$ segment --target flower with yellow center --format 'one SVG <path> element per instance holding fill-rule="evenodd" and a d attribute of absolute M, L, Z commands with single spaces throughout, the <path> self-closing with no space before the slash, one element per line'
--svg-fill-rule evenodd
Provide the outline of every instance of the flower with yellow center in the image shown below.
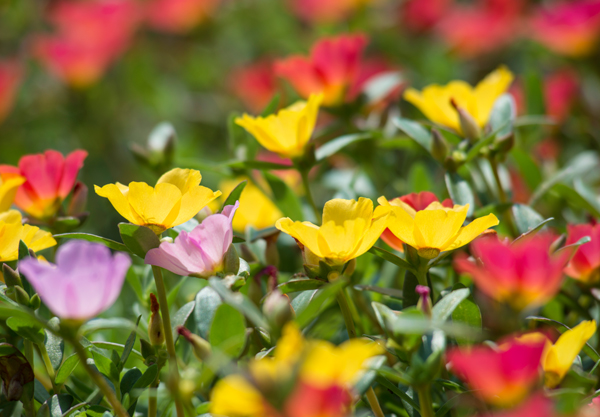
<path fill-rule="evenodd" d="M 557 386 L 562 380 L 571 367 L 573 362 L 581 350 L 596 331 L 597 326 L 595 321 L 584 321 L 575 327 L 563 333 L 553 345 L 548 345 L 542 357 L 542 364 L 545 374 L 545 385 L 550 388 Z"/>
<path fill-rule="evenodd" d="M 18 259 L 19 244 L 21 240 L 33 251 L 39 251 L 56 245 L 56 241 L 49 232 L 42 230 L 38 227 L 25 224 L 22 224 L 22 215 L 16 210 L 10 210 L 0 214 L 0 262 L 6 262 Z"/>
<path fill-rule="evenodd" d="M 388 207 L 378 206 L 374 211 L 372 200 L 360 197 L 358 202 L 354 200 L 334 199 L 327 202 L 324 207 L 322 226 L 319 227 L 309 222 L 295 222 L 288 218 L 283 218 L 277 221 L 276 227 L 294 238 L 307 248 L 315 255 L 330 265 L 341 265 L 365 253 L 373 246 L 385 228 L 391 211 Z"/>
<path fill-rule="evenodd" d="M 319 107 L 322 100 L 322 94 L 311 94 L 307 102 L 300 101 L 280 111 L 275 115 L 270 115 L 266 117 L 252 117 L 246 114 L 236 119 L 236 123 L 244 128 L 255 137 L 258 142 L 267 149 L 287 158 L 296 158 L 302 156 L 311 137 L 316 123 Z"/>
<path fill-rule="evenodd" d="M 498 224 L 498 219 L 492 214 L 476 219 L 468 225 L 463 227 L 468 211 L 469 205 L 456 205 L 452 208 L 444 207 L 440 202 L 433 202 L 426 209 L 418 211 L 397 199 L 393 205 L 383 196 L 377 200 L 381 205 L 391 208 L 392 212 L 387 227 L 397 238 L 416 249 L 421 257 L 427 259 L 432 259 L 436 257 L 442 252 L 456 249 L 469 243 L 487 229 Z"/>
<path fill-rule="evenodd" d="M 16 193 L 19 188 L 26 180 L 26 178 L 19 175 L 16 175 L 5 178 L 0 178 L 0 212 L 4 212 L 9 210 L 15 199 Z"/>
<path fill-rule="evenodd" d="M 202 179 L 200 172 L 196 170 L 175 168 L 162 175 L 154 188 L 143 182 L 131 182 L 128 187 L 120 183 L 106 185 L 102 187 L 95 186 L 95 191 L 99 196 L 108 198 L 119 214 L 134 224 L 148 227 L 158 234 L 168 229 L 188 221 L 209 203 L 221 195 L 221 191 L 213 191 L 206 187 L 199 185 Z"/>
<path fill-rule="evenodd" d="M 494 104 L 498 97 L 507 91 L 514 77 L 512 73 L 505 66 L 501 66 L 487 76 L 474 87 L 463 81 L 458 80 L 452 81 L 444 86 L 435 84 L 427 86 L 420 92 L 413 88 L 406 89 L 403 97 L 418 108 L 427 118 L 433 122 L 450 128 L 460 133 L 464 133 L 462 131 L 458 112 L 451 102 L 452 101 L 459 107 L 465 110 L 474 120 L 480 128 L 487 124 Z"/>

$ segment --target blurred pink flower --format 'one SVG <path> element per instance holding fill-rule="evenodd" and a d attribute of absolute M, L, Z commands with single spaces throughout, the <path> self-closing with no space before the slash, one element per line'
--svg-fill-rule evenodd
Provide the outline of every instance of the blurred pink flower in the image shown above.
<path fill-rule="evenodd" d="M 470 57 L 488 53 L 503 47 L 512 41 L 518 33 L 520 13 L 523 7 L 523 0 L 479 0 L 473 5 L 468 6 L 456 5 L 451 8 L 440 21 L 437 27 L 440 37 L 446 43 L 458 54 L 464 57 Z"/>
<path fill-rule="evenodd" d="M 431 29 L 444 17 L 452 3 L 454 0 L 408 0 L 403 2 L 401 9 L 401 16 L 402 24 L 411 31 L 420 32 L 426 31 Z"/>
<path fill-rule="evenodd" d="M 471 250 L 477 262 L 473 262 L 464 257 L 458 257 L 455 261 L 456 268 L 459 272 L 471 275 L 478 289 L 495 300 L 509 304 L 517 310 L 521 310 L 540 306 L 551 299 L 559 290 L 563 279 L 563 269 L 569 259 L 570 251 L 562 251 L 556 255 L 548 252 L 555 237 L 548 233 L 539 234 L 521 239 L 511 244 L 494 236 L 485 237 L 475 240 L 471 245 Z"/>
<path fill-rule="evenodd" d="M 262 60 L 237 69 L 232 72 L 229 78 L 229 84 L 234 94 L 241 99 L 250 110 L 255 113 L 259 113 L 266 107 L 277 91 L 277 81 L 273 69 L 272 63 L 266 60 Z"/>
<path fill-rule="evenodd" d="M 23 74 L 23 67 L 17 60 L 4 60 L 0 62 L 0 123 L 7 116 L 11 109 L 15 100 L 18 88 L 21 82 Z"/>
<path fill-rule="evenodd" d="M 362 5 L 371 0 L 288 0 L 292 10 L 299 18 L 310 23 L 316 24 L 335 23 L 347 18 L 352 12 Z"/>
<path fill-rule="evenodd" d="M 597 39 L 600 34 L 600 0 L 576 0 L 556 2 L 546 7 L 539 6 L 531 18 L 528 25 L 531 29 L 530 36 L 551 50 L 556 53 L 575 57 L 585 55 L 592 52 Z"/>
<path fill-rule="evenodd" d="M 447 359 L 451 367 L 451 371 L 470 385 L 474 390 L 474 394 L 488 403 L 499 406 L 512 406 L 523 400 L 534 386 L 539 382 L 541 373 L 540 363 L 545 346 L 545 340 L 535 343 L 520 343 L 515 340 L 509 340 L 496 350 L 484 345 L 466 348 L 453 348 L 447 354 Z"/>
<path fill-rule="evenodd" d="M 221 0 L 150 0 L 146 6 L 146 18 L 149 25 L 154 28 L 161 31 L 175 33 L 184 33 L 189 31 L 211 16 L 215 11 Z"/>
<path fill-rule="evenodd" d="M 275 63 L 275 73 L 290 82 L 295 89 L 303 98 L 307 98 L 314 93 L 323 93 L 323 104 L 327 106 L 334 106 L 343 103 L 347 97 L 347 91 L 354 82 L 359 73 L 362 53 L 368 41 L 366 36 L 361 34 L 352 34 L 320 39 L 313 47 L 309 57 L 294 55 Z"/>
<path fill-rule="evenodd" d="M 362 60 L 359 64 L 359 68 L 357 73 L 348 89 L 346 96 L 346 101 L 353 101 L 363 92 L 369 81 L 373 80 L 374 77 L 388 73 L 397 72 L 397 68 L 395 68 L 386 62 L 384 59 L 375 57 Z M 405 85 L 404 83 L 399 83 L 396 87 L 391 89 L 387 94 L 371 105 L 379 106 L 383 105 L 384 106 L 390 102 L 398 99 Z"/>
<path fill-rule="evenodd" d="M 70 0 L 61 0 L 50 12 L 48 19 L 56 28 L 56 33 L 51 35 L 40 35 L 35 38 L 33 44 L 33 52 L 55 76 L 74 86 L 86 86 L 98 80 L 112 63 L 127 49 L 141 16 L 138 4 L 133 0 L 96 0 L 83 2 Z"/>
<path fill-rule="evenodd" d="M 562 69 L 547 76 L 544 80 L 544 94 L 546 114 L 553 117 L 559 123 L 565 120 L 570 111 L 579 89 L 579 80 L 577 75 L 572 69 Z"/>
<path fill-rule="evenodd" d="M 308 381 L 301 381 L 295 388 L 285 403 L 286 416 L 291 417 L 313 417 L 317 416 L 328 417 L 347 417 L 352 402 L 352 396 L 346 387 L 334 384 L 330 386 L 324 387 L 315 386 Z"/>
<path fill-rule="evenodd" d="M 193 276 L 206 278 L 222 270 L 225 255 L 232 243 L 233 237 L 232 220 L 239 205 L 239 201 L 233 206 L 226 206 L 221 214 L 214 214 L 205 218 L 200 225 L 196 226 L 190 233 L 183 231 L 176 237 L 174 243 L 162 242 L 158 248 L 152 249 L 146 254 L 145 263 L 161 267 L 181 276 Z"/>
<path fill-rule="evenodd" d="M 18 265 L 20 272 L 24 274 L 46 306 L 56 315 L 62 319 L 83 320 L 93 318 L 111 306 L 119 296 L 127 271 L 131 264 L 130 258 L 121 252 L 111 255 L 111 251 L 105 245 L 76 240 L 70 240 L 58 249 L 56 257 L 57 261 L 56 265 L 30 258 L 20 261 Z"/>
<path fill-rule="evenodd" d="M 580 239 L 586 236 L 590 237 L 591 241 L 580 246 L 565 269 L 565 273 L 572 278 L 576 279 L 588 284 L 593 284 L 600 281 L 600 224 L 582 224 L 578 225 L 567 225 L 568 235 L 566 245 L 575 243 Z"/>
<path fill-rule="evenodd" d="M 491 415 L 486 414 L 479 417 L 557 417 L 558 415 L 555 411 L 553 403 L 550 399 L 544 396 L 543 393 L 539 393 L 532 395 L 522 404 L 515 408 L 507 411 L 497 412 Z"/>

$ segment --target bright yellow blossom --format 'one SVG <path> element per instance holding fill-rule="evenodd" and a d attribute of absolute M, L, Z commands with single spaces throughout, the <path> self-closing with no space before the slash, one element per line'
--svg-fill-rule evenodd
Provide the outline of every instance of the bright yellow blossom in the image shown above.
<path fill-rule="evenodd" d="M 554 344 L 547 347 L 542 358 L 542 364 L 545 374 L 545 385 L 551 389 L 560 383 L 570 368 L 573 362 L 586 343 L 596 332 L 597 326 L 595 321 L 584 321 L 575 327 L 563 333 Z"/>
<path fill-rule="evenodd" d="M 497 98 L 507 91 L 514 77 L 512 73 L 506 67 L 501 66 L 486 77 L 474 87 L 463 81 L 455 80 L 444 86 L 435 84 L 427 86 L 420 92 L 413 88 L 408 88 L 404 94 L 404 98 L 421 110 L 424 115 L 433 122 L 453 129 L 461 134 L 461 127 L 458 113 L 451 103 L 452 99 L 460 107 L 469 113 L 480 127 L 486 126 L 492 109 Z"/>
<path fill-rule="evenodd" d="M 392 211 L 387 207 L 379 206 L 373 210 L 372 200 L 360 197 L 358 202 L 354 200 L 334 199 L 327 202 L 324 207 L 323 214 L 323 222 L 321 228 L 309 222 L 295 222 L 288 218 L 283 218 L 277 221 L 276 227 L 294 238 L 307 248 L 315 255 L 331 265 L 342 265 L 368 251 L 375 243 L 381 234 L 385 230 L 389 215 Z"/>
<path fill-rule="evenodd" d="M 25 224 L 22 224 L 22 215 L 16 210 L 10 210 L 0 214 L 0 262 L 6 262 L 18 259 L 19 244 L 21 240 L 33 251 L 39 251 L 56 245 L 56 241 L 49 232 L 42 230 L 38 227 Z"/>
<path fill-rule="evenodd" d="M 220 191 L 213 191 L 206 187 L 199 185 L 202 177 L 199 171 L 195 170 L 175 168 L 162 175 L 154 188 L 143 182 L 131 182 L 128 187 L 120 183 L 106 185 L 102 187 L 95 186 L 95 191 L 99 196 L 108 198 L 119 214 L 134 224 L 148 227 L 158 234 L 165 230 L 186 222 L 196 215 L 202 208 L 221 195 Z"/>
<path fill-rule="evenodd" d="M 307 102 L 300 101 L 280 111 L 275 115 L 270 115 L 265 118 L 261 117 L 252 117 L 246 114 L 236 119 L 236 123 L 244 128 L 255 137 L 258 142 L 267 149 L 287 158 L 295 158 L 303 155 L 306 146 L 312 135 L 316 123 L 319 107 L 323 97 L 322 94 L 311 94 Z"/>
<path fill-rule="evenodd" d="M 377 200 L 381 205 L 391 208 L 392 212 L 387 227 L 397 238 L 416 249 L 421 257 L 428 259 L 433 259 L 441 252 L 455 249 L 467 244 L 477 237 L 485 230 L 500 223 L 493 213 L 477 219 L 463 227 L 469 206 L 468 204 L 464 206 L 456 205 L 452 208 L 443 207 L 440 202 L 433 202 L 424 210 L 416 211 L 411 207 L 401 201 L 396 201 L 393 206 L 382 196 Z"/>
<path fill-rule="evenodd" d="M 15 199 L 16 194 L 18 189 L 26 180 L 26 178 L 19 175 L 14 176 L 2 179 L 0 177 L 0 212 L 4 212 L 9 210 Z"/>

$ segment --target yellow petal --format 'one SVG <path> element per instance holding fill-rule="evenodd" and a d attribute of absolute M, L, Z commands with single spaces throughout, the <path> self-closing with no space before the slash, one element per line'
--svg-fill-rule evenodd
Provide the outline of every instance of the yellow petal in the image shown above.
<path fill-rule="evenodd" d="M 143 182 L 132 182 L 129 186 L 129 190 L 127 199 L 132 209 L 143 221 L 142 225 L 151 226 L 156 226 L 160 228 L 166 229 L 168 225 L 172 224 L 178 216 L 181 205 L 181 191 L 175 185 L 168 183 L 160 183 L 154 188 Z"/>
<path fill-rule="evenodd" d="M 318 239 L 319 235 L 319 228 L 310 222 L 295 222 L 288 218 L 281 218 L 276 223 L 276 228 L 281 231 L 291 236 L 297 240 L 303 245 L 307 247 L 316 255 L 320 258 L 326 258 L 324 257 L 330 253 L 322 253 L 320 248 Z"/>
<path fill-rule="evenodd" d="M 261 118 L 254 118 L 246 114 L 245 114 L 240 118 L 236 118 L 235 123 L 247 130 L 263 147 L 271 151 L 282 155 L 286 153 L 287 150 L 276 137 L 272 135 L 268 120 Z M 274 118 L 276 116 L 270 116 Z"/>
<path fill-rule="evenodd" d="M 468 205 L 455 210 L 422 210 L 416 213 L 415 218 L 415 227 L 414 234 L 416 243 L 418 249 L 425 248 L 429 248 L 441 250 L 450 242 L 454 240 L 466 218 Z"/>
<path fill-rule="evenodd" d="M 323 211 L 323 223 L 333 222 L 338 225 L 343 225 L 345 221 L 360 218 L 367 220 L 371 219 L 373 212 L 373 202 L 367 198 L 360 197 L 358 201 L 354 200 L 338 199 L 333 199 L 326 202 Z"/>
<path fill-rule="evenodd" d="M 18 250 L 20 239 L 21 241 L 23 227 L 20 223 L 0 223 L 0 261 L 5 262 L 18 259 Z"/>
<path fill-rule="evenodd" d="M 368 251 L 376 242 L 386 228 L 388 223 L 388 219 L 391 213 L 391 209 L 387 206 L 381 206 L 376 207 L 373 214 L 373 218 L 370 226 L 364 235 L 360 244 L 356 251 L 353 253 L 352 258 L 356 258 Z"/>
<path fill-rule="evenodd" d="M 241 375 L 230 375 L 218 381 L 211 393 L 210 413 L 216 416 L 239 417 L 262 417 L 266 414 L 263 405 L 264 400 L 261 394 L 249 383 Z"/>
<path fill-rule="evenodd" d="M 476 111 L 471 114 L 476 120 L 480 126 L 485 125 L 488 121 L 494 104 L 497 99 L 508 90 L 514 78 L 512 73 L 506 66 L 502 66 L 497 69 L 485 77 L 475 88 Z"/>
<path fill-rule="evenodd" d="M 221 195 L 221 191 L 215 191 L 203 186 L 194 186 L 182 196 L 180 210 L 175 220 L 166 226 L 169 228 L 179 225 L 186 222 L 196 215 L 201 210 L 211 202 L 216 199 Z"/>
<path fill-rule="evenodd" d="M 22 217 L 21 213 L 17 210 L 12 209 L 4 212 L 0 213 L 0 222 L 15 224 L 21 224 L 22 222 Z"/>
<path fill-rule="evenodd" d="M 169 183 L 174 185 L 178 187 L 183 195 L 188 192 L 193 188 L 200 184 L 202 177 L 200 171 L 196 170 L 188 169 L 174 168 L 161 176 L 157 182 L 157 184 L 164 183 Z"/>
<path fill-rule="evenodd" d="M 393 206 L 382 196 L 377 201 L 383 206 L 388 206 L 392 211 L 387 221 L 387 226 L 392 233 L 399 239 L 406 243 L 408 245 L 416 248 L 417 246 L 414 235 L 415 220 L 410 214 L 401 207 Z"/>
<path fill-rule="evenodd" d="M 25 182 L 26 178 L 19 176 L 15 176 L 7 179 L 1 182 L 0 189 L 0 212 L 3 212 L 9 210 L 14 201 L 19 186 Z"/>
<path fill-rule="evenodd" d="M 134 212 L 126 197 L 123 192 L 126 189 L 128 193 L 128 188 L 123 186 L 122 184 L 108 184 L 102 187 L 94 186 L 96 194 L 102 197 L 108 198 L 110 202 L 119 214 L 130 222 L 139 225 L 143 224 L 143 219 Z"/>
<path fill-rule="evenodd" d="M 365 367 L 365 361 L 372 357 L 383 353 L 383 349 L 378 343 L 369 341 L 365 339 L 352 339 L 339 346 L 342 366 L 340 374 L 338 378 L 338 382 L 347 386 L 354 384 Z"/>
<path fill-rule="evenodd" d="M 416 213 L 416 210 L 414 209 L 399 198 L 396 198 L 389 201 L 389 205 L 399 207 L 406 211 L 413 219 Z M 384 200 L 381 201 L 387 201 L 384 196 L 379 198 Z"/>
<path fill-rule="evenodd" d="M 278 341 L 275 351 L 275 357 L 277 361 L 294 362 L 300 357 L 305 346 L 305 341 L 303 336 L 295 322 L 290 322 L 283 328 L 282 336 Z"/>
<path fill-rule="evenodd" d="M 491 227 L 495 226 L 499 224 L 497 217 L 493 214 L 489 214 L 489 215 L 476 219 L 466 226 L 460 229 L 454 240 L 450 242 L 447 246 L 440 250 L 444 251 L 454 250 L 467 244 L 473 240 L 486 230 Z"/>
<path fill-rule="evenodd" d="M 35 252 L 51 247 L 55 246 L 57 243 L 50 232 L 42 230 L 37 227 L 28 225 L 24 225 L 23 228 L 21 238 L 27 246 Z"/>

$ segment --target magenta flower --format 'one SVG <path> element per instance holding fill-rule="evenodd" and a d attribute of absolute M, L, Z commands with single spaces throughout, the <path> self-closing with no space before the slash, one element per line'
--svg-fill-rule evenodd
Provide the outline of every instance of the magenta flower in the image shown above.
<path fill-rule="evenodd" d="M 163 268 L 181 276 L 193 276 L 206 278 L 223 269 L 224 256 L 232 243 L 233 237 L 232 220 L 239 205 L 239 201 L 233 206 L 226 206 L 220 214 L 213 214 L 204 219 L 201 224 L 196 227 L 189 233 L 182 231 L 173 243 L 163 241 L 158 248 L 152 249 L 146 254 L 145 263 Z"/>
<path fill-rule="evenodd" d="M 19 262 L 19 271 L 25 275 L 44 303 L 54 314 L 63 319 L 84 320 L 94 317 L 109 308 L 115 301 L 119 295 L 127 272 L 131 264 L 130 258 L 121 252 L 111 256 L 110 250 L 102 244 L 92 243 L 84 241 L 72 240 L 60 247 L 57 252 L 56 265 L 29 258 Z"/>

